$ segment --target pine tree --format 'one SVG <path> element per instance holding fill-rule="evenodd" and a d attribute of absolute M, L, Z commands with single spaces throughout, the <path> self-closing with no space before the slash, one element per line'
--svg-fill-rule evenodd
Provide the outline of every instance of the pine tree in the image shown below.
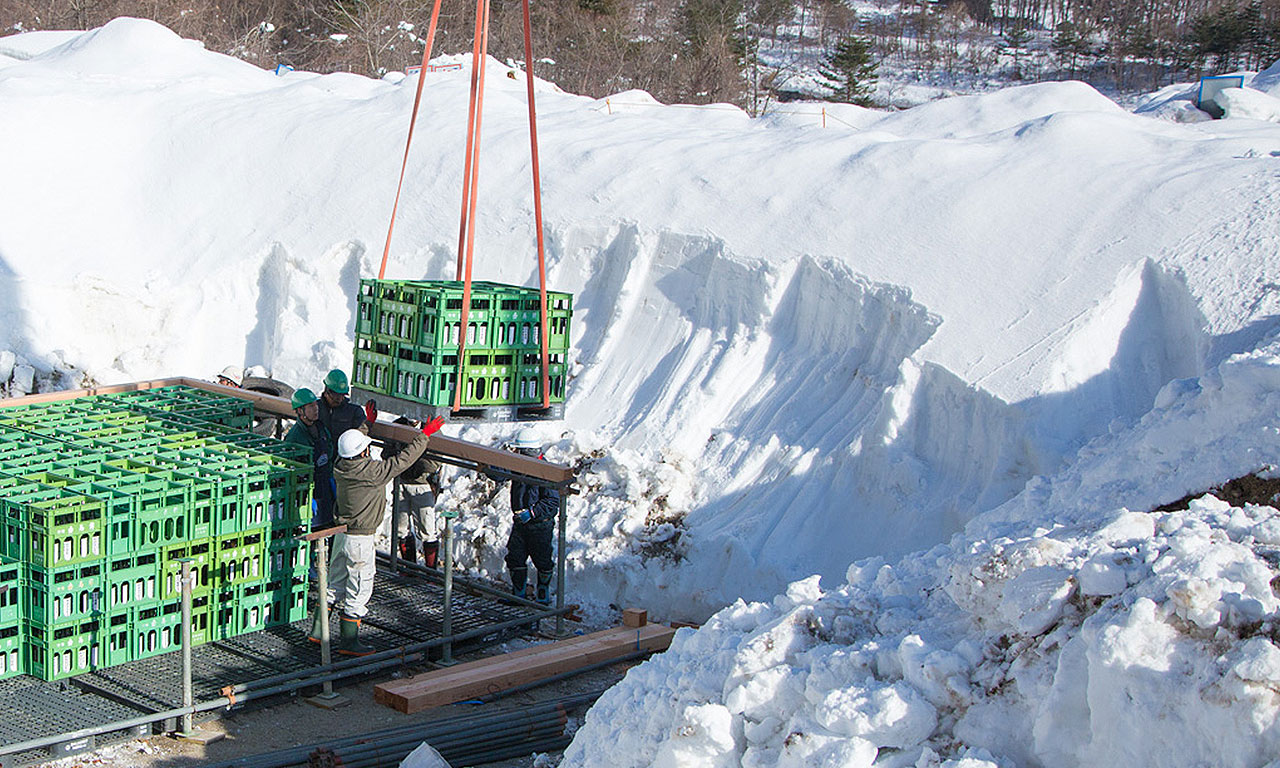
<path fill-rule="evenodd" d="M 1021 57 L 1025 49 L 1031 40 L 1031 35 L 1024 24 L 1020 23 L 1007 30 L 1003 36 L 1003 41 L 1000 45 L 1002 49 L 1012 56 L 1013 64 L 1012 79 L 1017 80 L 1022 79 L 1023 75 L 1021 68 Z"/>
<path fill-rule="evenodd" d="M 1069 21 L 1065 21 L 1057 25 L 1051 45 L 1056 55 L 1068 62 L 1069 76 L 1075 78 L 1078 61 L 1082 57 L 1091 55 L 1094 51 L 1090 39 L 1090 30 L 1082 25 L 1078 25 Z"/>
<path fill-rule="evenodd" d="M 819 72 L 833 92 L 827 100 L 867 106 L 873 105 L 871 99 L 878 77 L 876 73 L 878 64 L 873 61 L 869 40 L 856 35 L 845 35 L 840 38 L 835 47 L 824 59 L 819 68 Z"/>

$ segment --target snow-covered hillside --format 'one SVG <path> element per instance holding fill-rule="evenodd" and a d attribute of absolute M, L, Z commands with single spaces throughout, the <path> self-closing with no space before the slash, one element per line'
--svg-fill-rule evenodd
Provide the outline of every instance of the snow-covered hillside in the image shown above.
<path fill-rule="evenodd" d="M 538 88 L 551 285 L 576 295 L 566 421 L 542 425 L 551 458 L 581 464 L 584 495 L 572 499 L 569 555 L 572 598 L 593 605 L 640 603 L 661 617 L 711 619 L 602 700 L 568 759 L 589 766 L 628 744 L 637 764 L 930 765 L 968 755 L 1012 765 L 1184 764 L 1261 765 L 1274 750 L 1278 652 L 1272 642 L 1275 512 L 1196 501 L 1188 511 L 1147 514 L 1154 506 L 1275 463 L 1280 195 L 1280 127 L 1268 75 L 1223 96 L 1226 121 L 1188 122 L 1187 87 L 1156 94 L 1132 115 L 1080 83 L 1050 83 L 940 101 L 895 114 L 836 107 L 826 129 L 788 114 L 757 121 L 732 108 L 661 106 L 634 92 L 609 103 Z M 298 386 L 349 362 L 356 281 L 376 273 L 416 81 L 270 72 L 206 51 L 152 23 L 121 19 L 91 33 L 0 39 L 0 343 L 43 372 L 113 381 L 214 372 L 227 363 L 261 364 Z M 468 80 L 466 70 L 430 73 L 388 276 L 402 278 L 452 277 Z M 523 81 L 489 61 L 476 276 L 525 284 L 535 280 Z M 508 515 L 479 478 L 457 476 L 442 503 L 463 508 L 464 566 L 499 578 Z M 496 443 L 503 429 L 453 426 L 454 434 Z"/>

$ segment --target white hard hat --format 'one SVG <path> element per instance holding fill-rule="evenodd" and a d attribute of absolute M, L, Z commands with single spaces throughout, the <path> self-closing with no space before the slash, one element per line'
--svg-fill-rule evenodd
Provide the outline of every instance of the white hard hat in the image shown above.
<path fill-rule="evenodd" d="M 238 384 L 244 379 L 244 372 L 241 367 L 234 365 L 229 365 L 222 370 L 219 375 L 220 377 L 230 379 Z"/>
<path fill-rule="evenodd" d="M 340 435 L 338 442 L 338 452 L 341 458 L 353 458 L 363 453 L 372 441 L 366 434 L 357 429 L 348 429 Z"/>
<path fill-rule="evenodd" d="M 536 430 L 527 427 L 521 429 L 517 434 L 512 447 L 518 450 L 523 449 L 540 449 L 542 446 L 541 440 Z"/>

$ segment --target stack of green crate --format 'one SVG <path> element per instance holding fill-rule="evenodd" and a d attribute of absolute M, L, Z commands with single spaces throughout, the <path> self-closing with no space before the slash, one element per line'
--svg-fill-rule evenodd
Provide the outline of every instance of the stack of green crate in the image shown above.
<path fill-rule="evenodd" d="M 305 619 L 309 549 L 295 538 L 310 518 L 312 471 L 309 449 L 247 433 L 253 418 L 252 403 L 185 387 L 165 388 L 0 409 L 0 679 L 23 673 L 54 680 L 179 649 L 181 645 L 181 560 L 190 558 L 193 572 L 193 645 Z"/>
<path fill-rule="evenodd" d="M 452 406 L 459 364 L 457 350 L 462 331 L 463 283 L 454 281 L 399 281 L 362 279 L 358 303 L 352 382 L 361 389 L 436 407 Z M 526 406 L 542 404 L 541 332 L 541 301 L 538 289 L 486 282 L 473 282 L 467 321 L 461 406 L 472 408 L 503 405 Z M 548 291 L 549 403 L 563 403 L 572 306 L 572 294 Z"/>

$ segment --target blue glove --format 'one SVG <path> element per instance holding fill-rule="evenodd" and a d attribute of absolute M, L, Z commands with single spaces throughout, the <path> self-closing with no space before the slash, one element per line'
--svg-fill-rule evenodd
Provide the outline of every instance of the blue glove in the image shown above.
<path fill-rule="evenodd" d="M 514 513 L 516 521 L 521 524 L 528 524 L 533 518 L 533 514 L 531 510 L 525 509 L 527 510 L 521 510 Z"/>

